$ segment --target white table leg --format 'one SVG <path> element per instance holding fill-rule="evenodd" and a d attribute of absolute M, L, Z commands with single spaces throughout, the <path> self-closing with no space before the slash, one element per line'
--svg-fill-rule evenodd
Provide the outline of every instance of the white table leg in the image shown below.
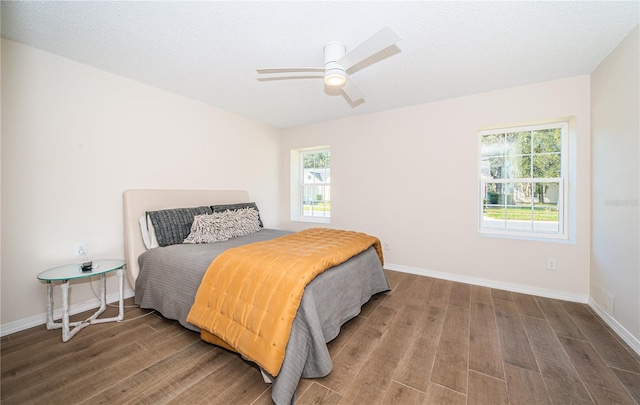
<path fill-rule="evenodd" d="M 68 296 L 69 282 L 68 280 L 64 280 L 61 285 L 62 295 L 62 338 L 63 342 L 67 342 L 70 338 L 69 323 L 69 313 Z"/>
<path fill-rule="evenodd" d="M 118 269 L 117 271 L 117 275 L 119 282 L 119 313 L 117 319 L 118 321 L 122 321 L 124 318 L 124 280 L 123 278 L 124 274 L 124 270 L 122 269 Z"/>
<path fill-rule="evenodd" d="M 96 312 L 92 316 L 84 321 L 90 324 L 93 323 L 99 323 L 97 317 L 103 313 L 106 309 L 107 305 L 106 300 L 106 274 L 100 274 L 100 291 L 99 296 L 100 302 L 100 306 Z"/>
<path fill-rule="evenodd" d="M 102 274 L 100 277 L 100 299 L 101 303 L 100 308 L 100 312 L 104 311 L 105 310 L 107 305 L 106 300 L 106 274 Z"/>
<path fill-rule="evenodd" d="M 104 287 L 104 290 L 101 290 L 101 309 L 88 320 L 92 324 L 108 322 L 121 321 L 124 319 L 124 280 L 123 276 L 124 272 L 123 269 L 118 269 L 117 272 L 118 280 L 119 284 L 118 288 L 119 292 L 119 312 L 117 316 L 109 318 L 96 319 L 98 315 L 99 315 L 104 311 L 103 306 L 106 308 L 106 275 L 102 275 L 103 279 L 101 281 L 101 288 Z"/>
<path fill-rule="evenodd" d="M 80 322 L 69 322 L 69 316 L 68 293 L 69 284 L 67 280 L 61 284 L 63 306 L 62 321 L 60 322 L 55 322 L 53 318 L 54 306 L 53 300 L 54 287 L 55 285 L 53 281 L 47 281 L 47 307 L 46 320 L 47 318 L 46 326 L 48 330 L 55 329 L 63 329 L 62 334 L 63 342 L 68 341 L 74 334 L 70 329 L 71 326 L 75 326 L 82 323 Z"/>
<path fill-rule="evenodd" d="M 47 281 L 47 295 L 46 310 L 47 308 L 46 317 L 46 326 L 48 330 L 57 328 L 55 323 L 53 320 L 53 287 L 54 285 L 52 281 Z"/>

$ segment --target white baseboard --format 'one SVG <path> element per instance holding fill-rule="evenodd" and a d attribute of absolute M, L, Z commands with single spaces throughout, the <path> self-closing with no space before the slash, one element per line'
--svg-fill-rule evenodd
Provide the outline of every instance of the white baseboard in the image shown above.
<path fill-rule="evenodd" d="M 46 323 L 46 312 L 16 321 L 0 325 L 0 336 L 4 336 L 37 326 L 42 325 Z M 80 313 L 89 310 L 97 308 L 100 306 L 100 301 L 97 297 L 84 302 L 70 305 L 69 311 L 70 315 Z M 117 302 L 119 297 L 117 292 L 107 295 L 107 303 Z M 54 309 L 54 321 L 62 318 L 62 308 Z M 124 289 L 124 299 L 135 296 L 134 290 L 130 289 Z"/>
<path fill-rule="evenodd" d="M 593 298 L 589 297 L 588 304 L 616 333 L 622 339 L 640 356 L 640 340 L 633 335 L 599 305 Z"/>
<path fill-rule="evenodd" d="M 589 295 L 569 293 L 565 291 L 555 290 L 514 283 L 510 283 L 487 279 L 467 276 L 452 273 L 448 273 L 388 263 L 385 263 L 385 268 L 391 270 L 442 279 L 504 290 L 562 300 L 584 303 L 588 302 Z"/>

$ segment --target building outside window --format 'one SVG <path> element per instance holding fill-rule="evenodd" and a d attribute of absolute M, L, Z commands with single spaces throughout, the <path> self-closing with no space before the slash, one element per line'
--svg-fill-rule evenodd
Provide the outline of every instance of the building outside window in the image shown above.
<path fill-rule="evenodd" d="M 567 164 L 568 124 L 564 122 L 549 124 L 479 131 L 480 145 L 480 194 L 479 199 L 480 210 L 479 233 L 549 238 L 567 238 L 567 228 L 565 220 L 567 216 Z"/>

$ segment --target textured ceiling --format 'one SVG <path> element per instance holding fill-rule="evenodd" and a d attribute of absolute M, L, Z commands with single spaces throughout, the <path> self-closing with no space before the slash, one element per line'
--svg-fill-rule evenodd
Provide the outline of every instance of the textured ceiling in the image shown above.
<path fill-rule="evenodd" d="M 198 2 L 109 2 L 105 1 L 69 2 L 2 2 L 2 36 L 68 58 L 280 127 L 291 127 L 582 74 L 589 74 L 640 21 L 640 2 L 339 2 L 204 1 Z M 328 92 L 320 79 L 258 81 L 255 68 L 321 66 L 323 62 L 323 45 L 329 40 L 342 40 L 349 50 L 384 26 L 391 26 L 404 40 L 349 71 L 365 96 L 365 103 L 353 106 L 343 95 Z"/>

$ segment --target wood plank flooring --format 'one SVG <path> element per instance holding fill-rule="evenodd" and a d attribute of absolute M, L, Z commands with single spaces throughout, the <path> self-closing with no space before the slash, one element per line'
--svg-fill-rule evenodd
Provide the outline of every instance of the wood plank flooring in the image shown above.
<path fill-rule="evenodd" d="M 332 372 L 324 378 L 304 380 L 299 384 L 296 403 L 302 405 L 390 404 L 405 405 L 449 404 L 453 405 L 548 404 L 640 404 L 640 358 L 585 305 L 396 272 L 386 271 L 393 290 L 376 296 L 364 306 L 360 315 L 343 326 L 341 334 L 328 345 L 334 364 Z M 62 343 L 60 330 L 47 331 L 44 325 L 3 337 L 1 343 L 0 367 L 1 371 L 0 402 L 6 404 L 238 404 L 271 405 L 270 385 L 264 383 L 256 366 L 231 353 L 201 341 L 198 334 L 185 329 L 175 322 L 136 307 L 127 299 L 126 322 L 91 325 L 66 343 Z M 73 317 L 78 321 L 91 315 L 87 313 Z M 117 308 L 109 308 L 106 316 L 113 316 Z"/>

